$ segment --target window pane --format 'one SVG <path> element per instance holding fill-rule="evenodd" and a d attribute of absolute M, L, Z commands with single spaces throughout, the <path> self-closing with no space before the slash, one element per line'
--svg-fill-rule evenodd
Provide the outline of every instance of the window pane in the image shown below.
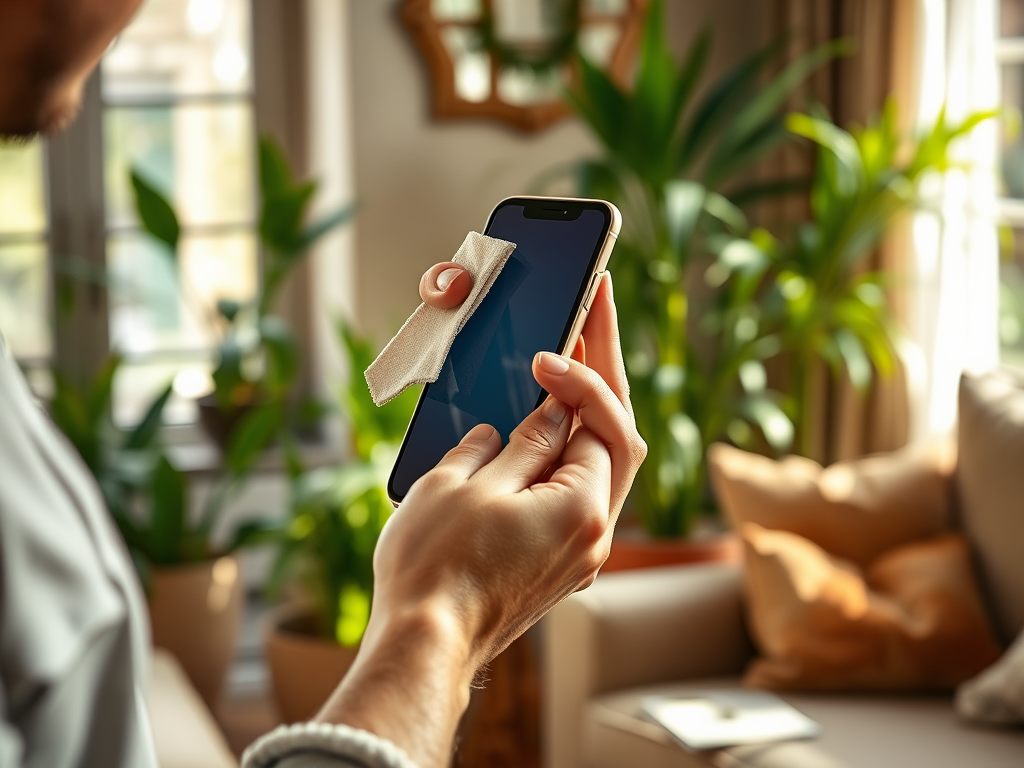
<path fill-rule="evenodd" d="M 105 115 L 105 176 L 108 226 L 118 228 L 135 224 L 134 201 L 129 179 L 133 166 L 164 192 L 171 195 L 183 226 L 251 222 L 254 217 L 254 129 L 251 108 L 247 101 L 217 105 L 195 105 L 153 108 L 109 108 Z"/>
<path fill-rule="evenodd" d="M 108 262 L 114 285 L 111 295 L 110 330 L 112 348 L 135 355 L 204 350 L 215 345 L 219 329 L 215 313 L 217 299 L 227 298 L 245 301 L 254 299 L 257 282 L 257 259 L 255 238 L 251 232 L 238 232 L 216 236 L 184 236 L 179 245 L 180 263 L 176 269 L 166 248 L 141 233 L 115 235 L 108 239 Z"/>
<path fill-rule="evenodd" d="M 481 14 L 481 0 L 431 0 L 431 12 L 434 18 L 439 21 L 471 21 L 479 18 Z"/>
<path fill-rule="evenodd" d="M 1001 360 L 1005 364 L 1024 368 L 1024 231 L 1016 230 L 1013 234 L 1013 247 L 1011 253 L 1004 255 L 1004 260 L 1000 267 L 1000 311 L 999 330 L 1001 350 Z"/>
<path fill-rule="evenodd" d="M 40 233 L 46 229 L 46 221 L 43 186 L 42 148 L 39 139 L 26 144 L 5 144 L 0 141 L 0 234 L 15 233 Z"/>
<path fill-rule="evenodd" d="M 10 350 L 17 358 L 45 358 L 51 355 L 46 246 L 41 242 L 0 245 L 0 329 Z"/>
<path fill-rule="evenodd" d="M 1002 104 L 1016 117 L 1002 120 L 1001 153 L 1001 162 L 1004 187 L 1003 194 L 1015 198 L 1024 198 L 1024 133 L 1020 119 L 1021 109 L 1024 104 L 1024 65 L 1006 65 L 1001 68 L 1002 82 Z"/>
<path fill-rule="evenodd" d="M 114 422 L 121 427 L 128 427 L 138 424 L 150 406 L 169 384 L 174 384 L 174 391 L 163 412 L 163 422 L 170 425 L 187 424 L 197 421 L 197 408 L 194 394 L 188 387 L 189 380 L 211 381 L 210 376 L 211 365 L 208 359 L 198 357 L 191 359 L 179 359 L 139 363 L 130 362 L 122 365 L 114 382 Z M 179 386 L 184 381 L 186 386 Z"/>
<path fill-rule="evenodd" d="M 103 61 L 103 94 L 107 102 L 125 99 L 220 93 L 246 93 L 252 88 L 249 0 L 147 0 L 129 27 L 124 31 Z"/>

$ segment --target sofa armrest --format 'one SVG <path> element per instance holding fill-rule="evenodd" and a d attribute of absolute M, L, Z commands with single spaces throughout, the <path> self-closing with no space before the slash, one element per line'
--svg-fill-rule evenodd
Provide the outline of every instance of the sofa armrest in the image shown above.
<path fill-rule="evenodd" d="M 168 652 L 162 649 L 155 649 L 151 667 L 147 704 L 157 757 L 161 768 L 237 768 L 238 765 L 212 715 L 187 677 L 179 662 Z"/>
<path fill-rule="evenodd" d="M 567 599 L 548 614 L 543 623 L 544 713 L 545 764 L 552 768 L 575 768 L 579 763 L 579 743 L 586 700 L 600 692 L 652 683 L 703 677 L 719 677 L 739 674 L 752 653 L 744 623 L 741 596 L 741 566 L 732 562 L 631 571 L 600 576 L 592 587 Z"/>

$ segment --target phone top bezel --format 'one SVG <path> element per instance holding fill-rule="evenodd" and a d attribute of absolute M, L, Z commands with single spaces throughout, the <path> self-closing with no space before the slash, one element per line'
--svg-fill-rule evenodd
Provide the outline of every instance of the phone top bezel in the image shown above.
<path fill-rule="evenodd" d="M 604 216 L 603 228 L 596 247 L 590 258 L 585 279 L 581 283 L 570 316 L 562 330 L 558 347 L 560 354 L 565 354 L 565 345 L 577 319 L 594 275 L 603 270 L 606 265 L 599 262 L 610 253 L 607 248 L 609 238 L 616 239 L 621 225 L 621 216 L 617 208 L 610 202 L 595 199 L 534 196 L 513 196 L 502 200 L 490 211 L 482 234 L 487 234 L 495 217 L 502 208 L 520 204 L 526 208 L 550 203 L 564 204 L 574 210 L 578 209 L 578 215 L 561 220 L 575 220 L 585 210 L 600 210 Z M 412 426 L 416 421 L 426 396 L 426 392 L 430 384 L 424 384 L 413 414 L 409 421 L 397 456 L 389 476 L 386 489 L 389 499 L 396 508 L 406 496 L 398 494 L 393 485 L 397 469 L 406 451 Z M 535 409 L 548 394 L 542 388 Z"/>

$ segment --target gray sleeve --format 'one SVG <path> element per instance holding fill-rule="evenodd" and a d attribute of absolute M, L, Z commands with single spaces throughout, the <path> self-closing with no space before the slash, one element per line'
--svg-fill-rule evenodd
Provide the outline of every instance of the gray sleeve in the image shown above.
<path fill-rule="evenodd" d="M 347 726 L 310 722 L 281 727 L 264 736 L 247 749 L 242 760 L 242 768 L 418 768 L 398 745 L 368 732 Z"/>
<path fill-rule="evenodd" d="M 30 706 L 24 707 L 20 715 L 12 717 L 7 708 L 8 691 L 0 684 L 0 764 L 6 768 L 52 768 L 63 766 L 155 766 L 156 762 L 148 737 L 148 728 L 140 693 L 137 689 L 129 666 L 123 663 L 130 641 L 125 625 L 114 625 L 92 640 L 68 674 L 37 690 Z"/>

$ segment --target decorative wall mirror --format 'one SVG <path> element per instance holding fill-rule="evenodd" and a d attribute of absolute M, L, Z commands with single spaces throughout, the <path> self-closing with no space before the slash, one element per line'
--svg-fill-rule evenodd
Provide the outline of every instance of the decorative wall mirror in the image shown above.
<path fill-rule="evenodd" d="M 405 0 L 399 15 L 416 42 L 428 66 L 432 87 L 433 113 L 437 119 L 490 117 L 530 133 L 543 129 L 570 113 L 560 94 L 575 75 L 570 62 L 575 49 L 622 81 L 628 74 L 640 36 L 647 0 Z"/>

